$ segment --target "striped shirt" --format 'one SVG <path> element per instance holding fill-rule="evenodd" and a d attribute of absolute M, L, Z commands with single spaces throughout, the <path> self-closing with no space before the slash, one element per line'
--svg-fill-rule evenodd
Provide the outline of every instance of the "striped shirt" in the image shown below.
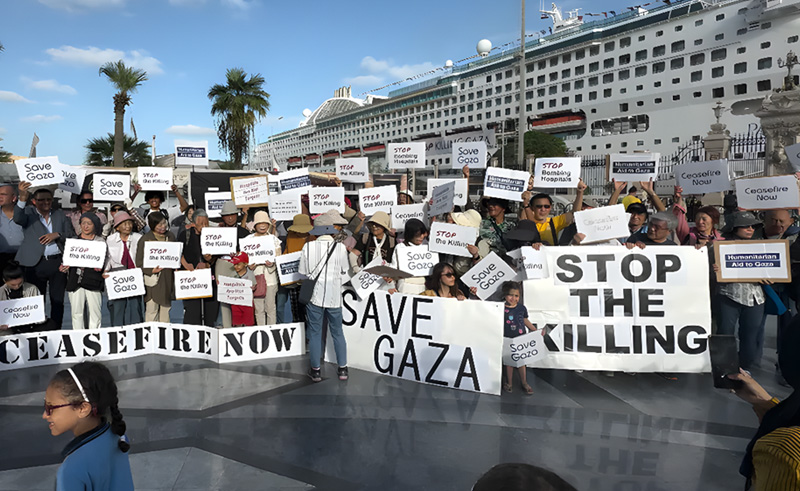
<path fill-rule="evenodd" d="M 757 440 L 754 446 L 752 454 L 754 473 L 752 479 L 751 491 L 771 491 L 775 490 L 788 491 L 800 491 L 800 427 L 784 427 L 779 428 Z"/>
<path fill-rule="evenodd" d="M 333 241 L 333 237 L 329 235 L 319 237 L 316 241 L 306 243 L 302 248 L 299 267 L 299 272 L 312 279 L 317 278 L 317 282 L 311 300 L 312 305 L 324 308 L 342 308 L 342 286 L 349 278 L 347 272 L 349 267 L 348 252 L 343 243 Z M 323 268 L 331 246 L 336 248 Z"/>

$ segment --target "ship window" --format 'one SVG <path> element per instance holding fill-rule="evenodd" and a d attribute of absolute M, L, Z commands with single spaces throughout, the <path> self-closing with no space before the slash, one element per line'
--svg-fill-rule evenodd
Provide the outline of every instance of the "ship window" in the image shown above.
<path fill-rule="evenodd" d="M 746 51 L 746 47 L 741 47 L 737 48 L 737 54 L 744 54 Z"/>
<path fill-rule="evenodd" d="M 569 63 L 571 60 L 571 54 L 567 53 L 567 54 L 562 55 L 562 63 Z"/>
<path fill-rule="evenodd" d="M 739 15 L 743 15 L 747 13 L 748 9 L 746 8 L 742 8 L 737 11 L 738 16 Z"/>
<path fill-rule="evenodd" d="M 619 108 L 620 112 L 627 112 L 629 108 L 628 103 L 621 103 L 620 105 L 619 103 Z"/>
<path fill-rule="evenodd" d="M 538 69 L 542 70 L 545 69 L 546 69 L 546 61 L 539 61 L 537 65 Z"/>
<path fill-rule="evenodd" d="M 741 28 L 737 30 L 737 35 L 743 35 L 747 34 L 748 30 L 747 28 Z"/>
<path fill-rule="evenodd" d="M 546 82 L 546 78 L 545 75 L 539 75 L 537 78 L 537 84 L 542 84 Z"/>
<path fill-rule="evenodd" d="M 625 55 L 620 55 L 618 60 L 620 65 L 624 65 L 630 63 L 631 59 L 630 54 L 623 54 Z"/>
<path fill-rule="evenodd" d="M 699 46 L 703 44 L 703 39 L 697 39 L 694 41 L 694 45 L 696 46 Z"/>
<path fill-rule="evenodd" d="M 702 96 L 702 92 L 700 91 L 697 91 L 693 92 L 693 97 L 696 98 L 700 98 Z"/>
<path fill-rule="evenodd" d="M 794 35 L 787 38 L 787 43 L 794 43 L 798 42 L 798 38 L 799 40 L 800 38 L 798 35 Z"/>
<path fill-rule="evenodd" d="M 642 91 L 643 89 L 643 85 L 637 85 L 636 88 L 637 91 Z"/>
<path fill-rule="evenodd" d="M 526 73 L 529 73 L 534 71 L 534 67 L 533 63 L 531 63 L 526 65 Z"/>
<path fill-rule="evenodd" d="M 550 88 L 549 86 L 548 92 L 551 96 L 552 95 L 557 93 L 557 87 L 555 86 L 551 86 Z"/>
<path fill-rule="evenodd" d="M 589 73 L 594 72 L 599 70 L 599 62 L 594 62 L 589 64 Z"/>
<path fill-rule="evenodd" d="M 468 96 L 468 100 L 473 100 L 474 98 L 474 93 L 469 93 Z"/>
<path fill-rule="evenodd" d="M 462 95 L 460 97 L 460 102 L 464 102 L 465 101 L 465 97 L 466 96 Z"/>
<path fill-rule="evenodd" d="M 680 84 L 680 78 L 673 78 L 671 82 L 673 85 L 677 85 Z"/>
<path fill-rule="evenodd" d="M 502 73 L 499 73 L 495 74 L 495 81 L 498 81 L 502 79 Z"/>
<path fill-rule="evenodd" d="M 619 93 L 621 94 L 625 94 L 627 93 L 627 89 L 625 88 L 620 88 Z"/>
<path fill-rule="evenodd" d="M 712 89 L 712 97 L 717 98 L 723 98 L 724 96 L 724 87 L 720 87 Z"/>
<path fill-rule="evenodd" d="M 599 46 L 594 45 L 589 47 L 589 55 L 591 56 L 595 56 L 599 54 Z"/>
<path fill-rule="evenodd" d="M 606 149 L 610 149 L 612 146 L 612 144 L 611 143 L 607 143 L 605 146 Z"/>
<path fill-rule="evenodd" d="M 553 72 L 549 74 L 549 79 L 550 81 L 554 81 L 558 79 L 558 74 L 557 72 Z"/>
<path fill-rule="evenodd" d="M 763 58 L 758 60 L 758 69 L 760 70 L 764 69 L 768 69 L 772 67 L 772 59 L 773 58 L 769 57 L 767 58 Z"/>
<path fill-rule="evenodd" d="M 465 89 L 465 83 L 461 83 L 460 86 L 460 87 L 462 90 Z"/>
<path fill-rule="evenodd" d="M 542 110 L 540 109 L 544 109 L 544 103 L 545 102 L 541 101 L 537 103 L 537 109 Z"/>
<path fill-rule="evenodd" d="M 545 96 L 545 89 L 543 88 L 541 88 L 537 90 L 537 96 L 541 97 Z"/>
<path fill-rule="evenodd" d="M 724 67 L 713 67 L 712 70 L 711 75 L 712 73 L 712 78 L 719 78 L 723 76 L 724 76 Z"/>
<path fill-rule="evenodd" d="M 553 57 L 549 59 L 549 66 L 552 67 L 558 65 L 558 57 Z"/>
<path fill-rule="evenodd" d="M 680 69 L 684 67 L 684 59 L 685 58 L 681 57 L 680 58 L 676 58 L 671 60 L 670 62 L 670 66 L 672 70 Z"/>
<path fill-rule="evenodd" d="M 635 60 L 638 61 L 642 61 L 647 59 L 647 50 L 641 50 L 636 52 L 635 56 Z"/>
<path fill-rule="evenodd" d="M 661 87 L 662 83 L 661 81 L 655 81 L 653 85 L 656 89 L 657 88 Z"/>
<path fill-rule="evenodd" d="M 495 88 L 495 92 L 496 94 L 500 94 L 502 91 L 502 86 L 498 86 L 496 87 Z"/>
<path fill-rule="evenodd" d="M 663 62 L 657 62 L 652 65 L 652 73 L 657 74 L 665 71 L 665 63 Z"/>
<path fill-rule="evenodd" d="M 620 48 L 625 48 L 630 46 L 631 44 L 631 38 L 629 37 L 624 37 L 619 40 L 620 46 Z"/>
<path fill-rule="evenodd" d="M 660 30 L 656 32 L 656 37 L 657 37 L 663 36 L 663 30 Z"/>
<path fill-rule="evenodd" d="M 678 32 L 682 31 L 683 27 L 682 25 L 677 25 L 679 26 L 675 26 L 674 30 L 676 31 L 674 32 Z"/>
<path fill-rule="evenodd" d="M 504 99 L 504 103 L 507 104 L 511 103 L 512 101 L 512 97 L 510 96 L 506 96 Z"/>
<path fill-rule="evenodd" d="M 567 92 L 571 90 L 571 84 L 569 83 L 563 83 L 561 87 L 562 92 Z"/>
<path fill-rule="evenodd" d="M 501 117 L 501 110 L 496 110 L 495 113 L 495 117 Z"/>
<path fill-rule="evenodd" d="M 614 74 L 612 73 L 608 73 L 610 74 L 604 74 L 603 77 L 603 82 L 604 84 L 611 83 L 614 81 Z"/>
<path fill-rule="evenodd" d="M 746 72 L 747 70 L 747 63 L 745 62 L 741 62 L 734 65 L 734 73 L 737 74 L 741 74 Z"/>
<path fill-rule="evenodd" d="M 583 59 L 585 56 L 585 51 L 584 49 L 580 49 L 575 51 L 575 59 L 578 60 Z"/>
<path fill-rule="evenodd" d="M 490 75 L 489 74 L 486 78 L 486 83 L 491 83 L 492 79 L 492 76 Z"/>
<path fill-rule="evenodd" d="M 487 88 L 486 91 L 486 95 L 487 97 L 492 95 L 492 88 Z M 446 101 L 445 104 L 446 105 L 447 105 Z"/>
<path fill-rule="evenodd" d="M 716 41 L 720 41 L 724 39 L 724 33 L 720 33 L 715 35 L 715 39 Z"/>
<path fill-rule="evenodd" d="M 599 82 L 599 81 L 598 77 L 591 77 L 588 79 L 588 83 L 590 87 L 597 86 Z"/>
<path fill-rule="evenodd" d="M 584 74 L 585 70 L 585 69 L 584 65 L 580 65 L 575 67 L 575 75 L 578 76 Z"/>
<path fill-rule="evenodd" d="M 716 17 L 716 21 L 720 21 L 724 19 L 725 18 L 725 14 L 724 13 L 722 14 L 718 14 Z"/>
<path fill-rule="evenodd" d="M 771 45 L 772 44 L 768 41 L 766 42 L 762 42 L 760 46 L 761 48 L 762 49 L 766 49 L 770 47 Z"/>
<path fill-rule="evenodd" d="M 571 75 L 571 70 L 569 69 L 564 69 L 563 71 L 562 69 L 561 76 L 563 78 L 569 78 Z"/>
<path fill-rule="evenodd" d="M 582 101 L 582 94 L 577 94 L 574 96 L 575 102 L 576 103 L 581 103 Z"/>
<path fill-rule="evenodd" d="M 725 59 L 727 55 L 727 51 L 724 47 L 720 49 L 714 50 L 711 53 L 711 60 L 712 62 L 724 60 Z"/>
<path fill-rule="evenodd" d="M 576 90 L 583 89 L 584 87 L 584 80 L 580 79 L 582 80 L 577 80 L 574 82 L 574 86 Z"/>
<path fill-rule="evenodd" d="M 673 42 L 671 45 L 671 52 L 674 53 L 683 51 L 685 48 L 685 41 L 681 40 L 679 41 Z"/>
<path fill-rule="evenodd" d="M 511 85 L 510 83 L 505 85 L 505 91 L 507 92 L 512 90 L 512 83 Z"/>
<path fill-rule="evenodd" d="M 698 27 L 703 25 L 703 20 L 701 19 L 696 21 L 695 22 L 695 27 Z"/>
<path fill-rule="evenodd" d="M 505 73 L 505 77 L 507 78 L 511 78 L 512 76 L 512 72 L 511 70 L 507 70 Z"/>
<path fill-rule="evenodd" d="M 680 140 L 679 137 L 673 137 L 671 141 L 674 143 L 679 143 Z"/>
<path fill-rule="evenodd" d="M 477 114 L 476 117 L 478 121 L 481 121 L 482 119 L 482 114 Z M 528 107 L 527 111 L 530 111 L 530 107 Z M 470 117 L 471 119 L 471 116 Z"/>
<path fill-rule="evenodd" d="M 646 37 L 644 36 L 646 35 L 641 35 L 638 37 L 638 41 L 640 42 L 644 41 Z"/>
<path fill-rule="evenodd" d="M 604 98 L 608 98 L 612 97 L 612 89 L 608 88 L 610 89 L 604 89 Z"/>
<path fill-rule="evenodd" d="M 644 101 L 637 101 L 636 103 L 637 107 L 642 107 L 644 105 Z"/>
<path fill-rule="evenodd" d="M 555 99 L 551 99 L 548 104 L 550 108 L 556 107 L 557 101 Z"/>
<path fill-rule="evenodd" d="M 604 52 L 607 52 L 614 51 L 615 47 L 615 42 L 611 41 L 610 42 L 606 42 L 604 45 Z"/>
<path fill-rule="evenodd" d="M 592 145 L 591 148 L 592 150 L 596 150 L 597 146 L 598 145 Z"/>
<path fill-rule="evenodd" d="M 655 57 L 664 55 L 666 51 L 666 49 L 665 45 L 660 45 L 655 47 L 654 47 L 652 52 L 652 56 Z"/>
<path fill-rule="evenodd" d="M 568 105 L 569 103 L 569 97 L 562 97 L 561 104 L 564 105 Z"/>
<path fill-rule="evenodd" d="M 702 80 L 702 71 L 696 71 L 691 73 L 691 82 L 698 82 Z"/>
<path fill-rule="evenodd" d="M 590 92 L 589 93 L 589 100 L 596 100 L 597 98 L 597 93 L 596 91 L 592 91 Z"/>
<path fill-rule="evenodd" d="M 735 85 L 734 86 L 734 94 L 737 95 L 745 95 L 747 92 L 747 84 L 737 84 Z"/>
<path fill-rule="evenodd" d="M 771 22 L 765 22 L 763 23 L 760 26 L 762 30 L 771 28 Z"/>
<path fill-rule="evenodd" d="M 604 69 L 614 68 L 614 60 L 613 58 L 609 58 L 609 59 L 604 60 Z"/>
<path fill-rule="evenodd" d="M 622 70 L 618 72 L 618 76 L 619 80 L 626 80 L 630 78 L 630 70 L 626 69 L 627 70 Z"/>
<path fill-rule="evenodd" d="M 639 66 L 641 67 L 636 67 L 635 72 L 635 76 L 638 77 L 642 77 L 647 75 L 647 67 L 645 66 Z"/>
<path fill-rule="evenodd" d="M 473 81 L 469 81 L 468 87 L 471 87 L 469 88 L 473 87 L 474 83 Z"/>
<path fill-rule="evenodd" d="M 771 81 L 769 80 L 762 80 L 757 82 L 757 90 L 760 91 L 766 91 L 771 90 Z"/>
<path fill-rule="evenodd" d="M 680 95 L 676 94 L 672 96 L 672 100 L 675 101 L 681 100 L 680 99 Z"/>
<path fill-rule="evenodd" d="M 660 104 L 662 101 L 662 99 L 660 98 L 655 98 L 654 101 L 655 104 Z"/>

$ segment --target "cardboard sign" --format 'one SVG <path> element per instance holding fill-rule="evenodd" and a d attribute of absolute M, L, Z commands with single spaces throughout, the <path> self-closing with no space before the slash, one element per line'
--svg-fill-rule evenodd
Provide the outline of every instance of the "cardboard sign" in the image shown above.
<path fill-rule="evenodd" d="M 369 182 L 369 176 L 368 157 L 358 157 L 356 158 L 337 158 L 335 161 L 336 175 L 342 182 L 361 183 Z"/>
<path fill-rule="evenodd" d="M 404 229 L 406 222 L 412 219 L 417 219 L 426 224 L 426 217 L 424 208 L 426 204 L 422 203 L 421 204 L 399 205 L 392 207 L 390 215 L 392 228 L 398 231 L 402 231 Z"/>
<path fill-rule="evenodd" d="M 502 286 L 503 282 L 513 280 L 516 275 L 516 273 L 509 265 L 493 252 L 489 252 L 491 253 L 479 262 L 464 275 L 461 279 L 468 287 L 477 287 L 477 295 L 482 301 L 489 297 Z"/>
<path fill-rule="evenodd" d="M 677 185 L 681 187 L 684 195 L 700 195 L 713 192 L 722 192 L 731 190 L 731 183 L 727 159 L 699 162 L 690 162 L 676 167 L 674 172 Z"/>
<path fill-rule="evenodd" d="M 383 211 L 390 214 L 392 208 L 397 205 L 397 191 L 393 185 L 384 186 L 369 188 L 363 188 L 358 190 L 361 211 L 367 216 L 371 216 L 378 211 Z"/>
<path fill-rule="evenodd" d="M 259 236 L 252 235 L 239 240 L 240 250 L 248 254 L 250 264 L 263 264 L 267 262 L 274 263 L 276 255 L 276 249 L 280 248 L 280 243 L 276 244 L 276 236 L 267 234 L 269 235 Z"/>
<path fill-rule="evenodd" d="M 207 298 L 213 296 L 212 275 L 212 271 L 209 267 L 202 269 L 196 269 L 192 271 L 180 270 L 174 272 L 174 281 L 175 295 L 177 300 L 182 300 L 202 298 Z"/>
<path fill-rule="evenodd" d="M 755 178 L 739 179 L 735 181 L 737 198 L 739 207 L 746 210 L 787 209 L 797 209 L 800 205 L 800 193 L 798 189 L 797 178 L 793 175 L 785 175 L 783 176 L 775 176 Z"/>
<path fill-rule="evenodd" d="M 527 279 L 540 279 L 549 277 L 549 270 L 545 248 L 544 246 L 538 251 L 531 247 L 524 247 L 519 249 L 522 253 L 525 274 Z"/>
<path fill-rule="evenodd" d="M 26 297 L 18 299 L 0 301 L 0 325 L 5 325 L 11 327 L 32 324 L 39 324 L 46 321 L 44 297 L 40 295 L 32 297 Z"/>
<path fill-rule="evenodd" d="M 148 191 L 152 190 L 161 191 L 170 191 L 173 184 L 173 169 L 170 167 L 138 167 L 138 183 L 143 191 Z"/>
<path fill-rule="evenodd" d="M 792 169 L 796 172 L 800 171 L 800 142 L 792 145 L 786 146 L 784 149 Z"/>
<path fill-rule="evenodd" d="M 218 279 L 217 300 L 222 303 L 249 307 L 253 307 L 253 288 L 254 284 L 251 280 L 233 277 L 219 276 Z"/>
<path fill-rule="evenodd" d="M 308 168 L 302 168 L 279 173 L 279 182 L 281 195 L 289 193 L 297 195 L 306 194 L 312 187 Z"/>
<path fill-rule="evenodd" d="M 484 183 L 484 196 L 494 197 L 516 201 L 522 201 L 522 193 L 527 189 L 530 176 L 527 172 L 513 170 L 494 167 L 488 167 L 486 171 Z"/>
<path fill-rule="evenodd" d="M 61 184 L 63 177 L 61 171 L 62 164 L 59 163 L 57 156 L 20 159 L 15 162 L 20 181 L 30 182 L 33 188 L 57 184 Z"/>
<path fill-rule="evenodd" d="M 625 211 L 625 207 L 621 204 L 599 207 L 584 211 L 575 212 L 574 217 L 578 233 L 585 234 L 586 236 L 581 243 L 586 244 L 624 237 L 630 236 L 630 231 L 628 227 L 628 215 Z"/>
<path fill-rule="evenodd" d="M 231 193 L 226 191 L 217 191 L 213 192 L 207 192 L 204 194 L 206 207 L 206 211 L 210 218 L 219 218 L 221 210 L 225 202 L 231 199 Z"/>
<path fill-rule="evenodd" d="M 88 240 L 70 238 L 66 239 L 62 261 L 64 265 L 72 267 L 99 268 L 103 268 L 105 263 L 107 246 L 104 241 Z"/>
<path fill-rule="evenodd" d="M 144 241 L 140 246 L 144 248 L 143 257 L 143 268 L 154 268 L 159 267 L 163 269 L 180 269 L 181 265 L 180 261 L 182 254 L 183 242 Z"/>
<path fill-rule="evenodd" d="M 175 140 L 175 162 L 176 166 L 180 165 L 197 166 L 208 166 L 208 141 L 197 141 Z"/>
<path fill-rule="evenodd" d="M 230 185 L 232 192 L 234 202 L 237 207 L 252 206 L 268 206 L 269 187 L 266 175 L 259 176 L 237 177 L 230 178 Z"/>
<path fill-rule="evenodd" d="M 541 188 L 574 188 L 578 185 L 581 174 L 581 158 L 577 157 L 564 157 L 562 158 L 538 158 L 535 160 L 534 183 L 534 187 Z"/>
<path fill-rule="evenodd" d="M 358 273 L 353 276 L 349 281 L 359 298 L 364 299 L 368 297 L 370 293 L 387 284 L 386 283 L 381 276 L 370 273 L 367 269 L 380 265 L 384 262 L 380 257 L 376 257 L 365 267 Z"/>
<path fill-rule="evenodd" d="M 543 331 L 540 330 L 531 332 L 512 338 L 504 338 L 503 355 L 502 354 L 503 365 L 515 367 L 521 367 L 537 361 L 546 356 L 547 352 L 544 342 Z"/>
<path fill-rule="evenodd" d="M 389 169 L 400 169 L 404 170 L 409 169 L 425 169 L 425 142 L 407 142 L 405 143 L 391 143 L 387 144 L 386 157 Z"/>
<path fill-rule="evenodd" d="M 395 251 L 397 258 L 397 267 L 402 271 L 409 273 L 416 277 L 420 277 L 429 276 L 432 272 L 435 265 L 439 263 L 439 256 L 436 252 L 431 252 L 428 245 L 396 247 Z"/>
<path fill-rule="evenodd" d="M 487 151 L 486 142 L 481 141 L 475 142 L 454 142 L 452 148 L 452 156 L 451 161 L 453 164 L 453 168 L 462 168 L 466 165 L 470 168 L 486 168 L 487 156 Z"/>
<path fill-rule="evenodd" d="M 59 184 L 59 189 L 75 194 L 81 193 L 86 174 L 86 169 L 62 164 L 60 165 L 63 180 Z"/>
<path fill-rule="evenodd" d="M 109 272 L 105 282 L 106 292 L 109 300 L 113 300 L 132 297 L 145 295 L 145 288 L 143 280 L 143 271 L 139 268 Z"/>
<path fill-rule="evenodd" d="M 270 218 L 279 221 L 292 221 L 294 216 L 302 213 L 300 195 L 291 193 L 288 195 L 270 195 L 268 200 L 269 202 L 269 212 Z"/>
<path fill-rule="evenodd" d="M 655 181 L 658 177 L 658 171 L 660 159 L 660 153 L 635 153 L 633 154 L 611 154 L 609 160 L 609 182 L 613 179 L 617 181 L 633 182 L 638 181 L 649 181 L 652 177 Z"/>
<path fill-rule="evenodd" d="M 455 182 L 452 181 L 435 187 L 432 194 L 432 202 L 427 213 L 431 216 L 436 216 L 449 213 L 453 210 L 455 193 Z"/>
<path fill-rule="evenodd" d="M 431 226 L 429 238 L 429 247 L 431 251 L 446 254 L 451 254 L 464 257 L 472 257 L 466 246 L 475 244 L 478 234 L 478 229 L 476 228 L 440 222 L 434 222 Z"/>
<path fill-rule="evenodd" d="M 345 213 L 345 191 L 343 187 L 320 187 L 309 190 L 309 210 L 311 214 L 318 214 L 325 213 L 331 209 L 335 210 L 339 213 Z"/>
<path fill-rule="evenodd" d="M 434 188 L 446 183 L 451 182 L 455 182 L 454 197 L 454 205 L 459 206 L 466 206 L 469 196 L 468 181 L 466 178 L 452 179 L 434 179 L 432 178 L 427 180 L 427 196 L 432 197 Z"/>
<path fill-rule="evenodd" d="M 305 276 L 299 272 L 299 266 L 302 250 L 294 253 L 281 255 L 275 258 L 275 262 L 281 285 L 285 285 L 299 281 L 305 278 Z"/>
<path fill-rule="evenodd" d="M 767 279 L 777 283 L 791 283 L 791 263 L 789 255 L 789 244 L 787 240 L 743 240 L 741 241 L 714 241 L 715 260 L 719 268 L 717 275 L 717 282 L 757 282 Z"/>
<path fill-rule="evenodd" d="M 130 174 L 103 174 L 97 173 L 93 175 L 93 194 L 95 202 L 122 202 L 128 199 L 130 194 L 130 184 L 131 178 Z"/>
<path fill-rule="evenodd" d="M 207 226 L 202 229 L 201 234 L 201 250 L 202 254 L 219 255 L 229 255 L 236 252 L 238 236 L 237 235 L 237 227 L 213 227 Z"/>

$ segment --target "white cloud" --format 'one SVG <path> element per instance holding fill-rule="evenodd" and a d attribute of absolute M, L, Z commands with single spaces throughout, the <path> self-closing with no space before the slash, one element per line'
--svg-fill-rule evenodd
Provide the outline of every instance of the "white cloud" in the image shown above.
<path fill-rule="evenodd" d="M 256 4 L 256 1 L 240 0 L 222 0 L 223 6 L 227 6 L 237 8 L 243 10 L 248 10 Z"/>
<path fill-rule="evenodd" d="M 14 92 L 8 91 L 4 91 L 0 90 L 0 101 L 9 102 L 15 102 L 32 103 L 33 101 L 27 99 L 21 95 Z"/>
<path fill-rule="evenodd" d="M 92 9 L 98 9 L 119 7 L 124 6 L 126 0 L 39 0 L 39 2 L 49 7 L 70 11 L 78 11 Z"/>
<path fill-rule="evenodd" d="M 428 62 L 412 65 L 393 65 L 391 61 L 383 60 L 377 60 L 370 56 L 365 56 L 361 62 L 361 67 L 372 74 L 381 76 L 382 75 L 388 76 L 396 80 L 407 78 L 432 70 L 437 67 Z"/>
<path fill-rule="evenodd" d="M 59 48 L 52 48 L 45 50 L 53 61 L 69 65 L 86 66 L 98 68 L 107 62 L 114 62 L 121 59 L 129 66 L 145 70 L 149 74 L 154 75 L 164 73 L 159 60 L 150 56 L 145 51 L 133 50 L 128 52 L 112 49 L 102 49 L 95 47 L 91 47 L 84 49 L 66 45 Z"/>
<path fill-rule="evenodd" d="M 376 86 L 382 83 L 384 79 L 375 75 L 362 75 L 354 77 L 345 79 L 345 83 L 349 85 L 358 86 Z"/>
<path fill-rule="evenodd" d="M 56 80 L 42 80 L 36 81 L 26 77 L 20 77 L 24 84 L 25 83 L 28 88 L 44 91 L 55 92 L 70 95 L 74 95 L 78 93 L 74 88 L 68 85 L 59 84 Z"/>
<path fill-rule="evenodd" d="M 206 0 L 169 0 L 169 4 L 173 6 L 187 6 L 192 7 L 201 5 L 206 3 Z"/>
<path fill-rule="evenodd" d="M 8 132 L 7 131 L 6 128 L 0 127 L 0 134 L 4 134 Z"/>
<path fill-rule="evenodd" d="M 200 127 L 192 124 L 186 125 L 175 125 L 171 126 L 164 131 L 169 134 L 184 135 L 213 135 L 217 133 L 211 128 Z"/>
<path fill-rule="evenodd" d="M 35 115 L 21 118 L 20 121 L 24 122 L 33 123 L 48 123 L 57 121 L 63 119 L 61 115 L 52 115 L 48 116 L 42 115 Z"/>

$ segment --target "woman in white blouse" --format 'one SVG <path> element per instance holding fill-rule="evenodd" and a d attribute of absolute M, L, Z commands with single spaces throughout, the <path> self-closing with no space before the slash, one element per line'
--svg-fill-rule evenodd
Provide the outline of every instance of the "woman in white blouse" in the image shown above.
<path fill-rule="evenodd" d="M 106 273 L 114 271 L 133 269 L 142 266 L 135 264 L 141 234 L 133 232 L 133 218 L 125 211 L 118 211 L 114 216 L 113 226 L 115 231 L 106 239 L 107 247 L 107 260 L 105 269 Z M 119 326 L 135 324 L 144 322 L 142 296 L 131 297 L 112 300 L 108 300 L 108 306 L 112 326 Z"/>

